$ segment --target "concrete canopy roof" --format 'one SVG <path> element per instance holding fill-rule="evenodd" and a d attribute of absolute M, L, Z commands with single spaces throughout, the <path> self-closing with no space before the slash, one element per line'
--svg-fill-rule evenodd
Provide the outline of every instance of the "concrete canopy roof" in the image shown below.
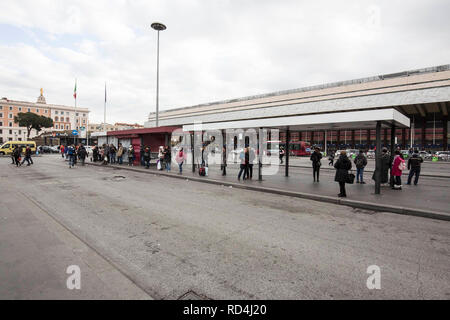
<path fill-rule="evenodd" d="M 371 129 L 375 127 L 377 121 L 381 121 L 383 127 L 390 127 L 392 124 L 399 128 L 410 127 L 410 119 L 401 113 L 391 107 L 390 109 L 385 109 L 345 112 L 339 112 L 318 114 L 286 117 L 278 117 L 259 119 L 235 121 L 230 121 L 210 123 L 202 123 L 186 125 L 183 126 L 183 131 L 208 130 L 234 129 L 263 128 L 271 128 L 286 129 L 288 126 L 290 130 L 329 130 L 350 129 L 355 128 L 359 129 L 364 128 Z"/>

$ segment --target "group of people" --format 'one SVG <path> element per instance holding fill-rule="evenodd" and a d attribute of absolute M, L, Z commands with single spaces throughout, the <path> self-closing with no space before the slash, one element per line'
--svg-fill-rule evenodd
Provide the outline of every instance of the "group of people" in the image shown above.
<path fill-rule="evenodd" d="M 238 180 L 240 180 L 242 173 L 243 175 L 243 180 L 252 179 L 253 175 L 253 164 L 256 157 L 255 152 L 252 147 L 245 147 L 241 152 L 239 156 L 240 162 L 240 169 L 238 175 Z"/>
<path fill-rule="evenodd" d="M 22 166 L 22 163 L 23 165 L 26 160 L 27 162 L 27 166 L 33 165 L 33 161 L 31 155 L 32 155 L 32 151 L 30 147 L 31 146 L 27 146 L 24 153 L 24 157 L 22 160 L 22 147 L 17 145 L 16 145 L 11 154 L 11 158 L 12 162 L 11 164 L 16 165 L 16 167 Z"/>
<path fill-rule="evenodd" d="M 88 156 L 88 152 L 83 144 L 79 144 L 77 145 L 73 144 L 71 145 L 65 145 L 67 146 L 61 145 L 60 147 L 60 151 L 63 158 L 65 157 L 69 162 L 69 168 L 73 168 L 76 164 L 78 160 L 80 161 L 82 166 L 86 165 L 85 164 L 85 161 Z"/>

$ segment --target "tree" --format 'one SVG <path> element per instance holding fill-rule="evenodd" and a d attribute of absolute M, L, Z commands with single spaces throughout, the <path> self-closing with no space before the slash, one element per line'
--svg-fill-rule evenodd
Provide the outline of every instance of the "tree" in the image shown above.
<path fill-rule="evenodd" d="M 27 140 L 29 137 L 32 129 L 35 129 L 39 134 L 39 130 L 40 132 L 42 128 L 48 128 L 53 127 L 53 121 L 51 118 L 40 115 L 35 114 L 35 113 L 28 112 L 26 113 L 18 113 L 14 118 L 14 122 L 19 124 L 19 126 L 28 128 L 27 129 Z"/>

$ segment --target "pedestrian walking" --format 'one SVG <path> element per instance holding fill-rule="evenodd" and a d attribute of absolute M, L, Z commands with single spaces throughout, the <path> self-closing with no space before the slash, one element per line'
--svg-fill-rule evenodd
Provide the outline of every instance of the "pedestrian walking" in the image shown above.
<path fill-rule="evenodd" d="M 310 159 L 312 162 L 313 172 L 313 176 L 314 182 L 319 182 L 319 175 L 321 164 L 322 155 L 319 148 L 317 147 L 315 147 Z"/>
<path fill-rule="evenodd" d="M 63 144 L 61 144 L 60 149 L 61 154 L 62 158 L 64 158 L 65 148 Z"/>
<path fill-rule="evenodd" d="M 75 163 L 76 153 L 75 147 L 76 146 L 72 145 L 67 148 L 67 154 L 69 158 L 69 168 L 71 168 L 73 167 Z"/>
<path fill-rule="evenodd" d="M 364 154 L 363 150 L 359 150 L 359 154 L 355 157 L 354 162 L 356 166 L 357 171 L 356 178 L 356 183 L 365 184 L 363 177 L 364 169 L 367 164 L 367 159 L 365 155 Z"/>
<path fill-rule="evenodd" d="M 175 159 L 178 164 L 179 168 L 179 174 L 182 174 L 182 168 L 183 164 L 186 159 L 186 155 L 183 149 L 184 148 L 179 148 L 181 149 L 177 152 L 176 159 Z"/>
<path fill-rule="evenodd" d="M 134 157 L 135 157 L 134 150 L 133 146 L 131 144 L 128 148 L 128 165 L 131 166 L 133 165 Z"/>
<path fill-rule="evenodd" d="M 22 148 L 18 145 L 16 145 L 13 152 L 14 158 L 14 162 L 16 165 L 16 167 L 21 166 L 21 156 Z"/>
<path fill-rule="evenodd" d="M 252 179 L 253 173 L 253 168 L 254 162 L 256 157 L 255 152 L 252 147 L 248 147 L 248 151 L 249 157 L 248 165 L 249 179 Z"/>
<path fill-rule="evenodd" d="M 411 185 L 411 181 L 413 176 L 415 175 L 414 184 L 415 185 L 419 184 L 418 183 L 419 178 L 421 169 L 421 165 L 423 161 L 422 157 L 420 157 L 417 149 L 415 149 L 412 155 L 408 160 L 408 164 L 407 165 L 409 172 L 407 183 L 407 185 Z"/>
<path fill-rule="evenodd" d="M 334 165 L 335 170 L 336 168 L 335 181 L 339 183 L 340 188 L 340 192 L 337 197 L 347 197 L 346 193 L 345 184 L 347 182 L 348 178 L 348 172 L 352 167 L 351 161 L 348 158 L 345 150 L 342 150 L 340 156 Z"/>
<path fill-rule="evenodd" d="M 333 151 L 330 151 L 330 154 L 328 158 L 329 162 L 329 166 L 333 166 L 334 165 L 334 161 L 335 155 Z"/>
<path fill-rule="evenodd" d="M 30 146 L 27 146 L 25 152 L 25 156 L 21 163 L 21 165 L 24 164 L 25 161 L 27 161 L 27 166 L 30 166 L 30 164 L 33 164 L 33 161 L 31 157 L 31 150 Z"/>
<path fill-rule="evenodd" d="M 392 187 L 392 189 L 397 190 L 401 190 L 402 188 L 401 177 L 402 173 L 406 168 L 405 160 L 404 160 L 400 151 L 396 149 L 394 159 L 392 166 L 391 173 L 394 178 L 394 183 Z"/>

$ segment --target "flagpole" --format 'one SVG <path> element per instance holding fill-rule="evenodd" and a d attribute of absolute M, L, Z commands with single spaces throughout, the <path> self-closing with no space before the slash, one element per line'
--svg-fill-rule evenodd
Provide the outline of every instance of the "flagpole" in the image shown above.
<path fill-rule="evenodd" d="M 105 84 L 105 92 L 104 107 L 104 126 L 103 131 L 107 130 L 106 129 L 106 104 L 107 100 L 106 91 L 106 81 Z"/>
<path fill-rule="evenodd" d="M 75 129 L 73 130 L 76 130 L 77 126 L 77 118 L 76 114 L 77 102 L 77 98 L 76 89 L 77 85 L 77 81 L 76 79 L 75 86 L 74 94 L 75 102 L 74 112 L 75 118 Z M 76 145 L 76 137 L 74 134 L 74 145 Z"/>

